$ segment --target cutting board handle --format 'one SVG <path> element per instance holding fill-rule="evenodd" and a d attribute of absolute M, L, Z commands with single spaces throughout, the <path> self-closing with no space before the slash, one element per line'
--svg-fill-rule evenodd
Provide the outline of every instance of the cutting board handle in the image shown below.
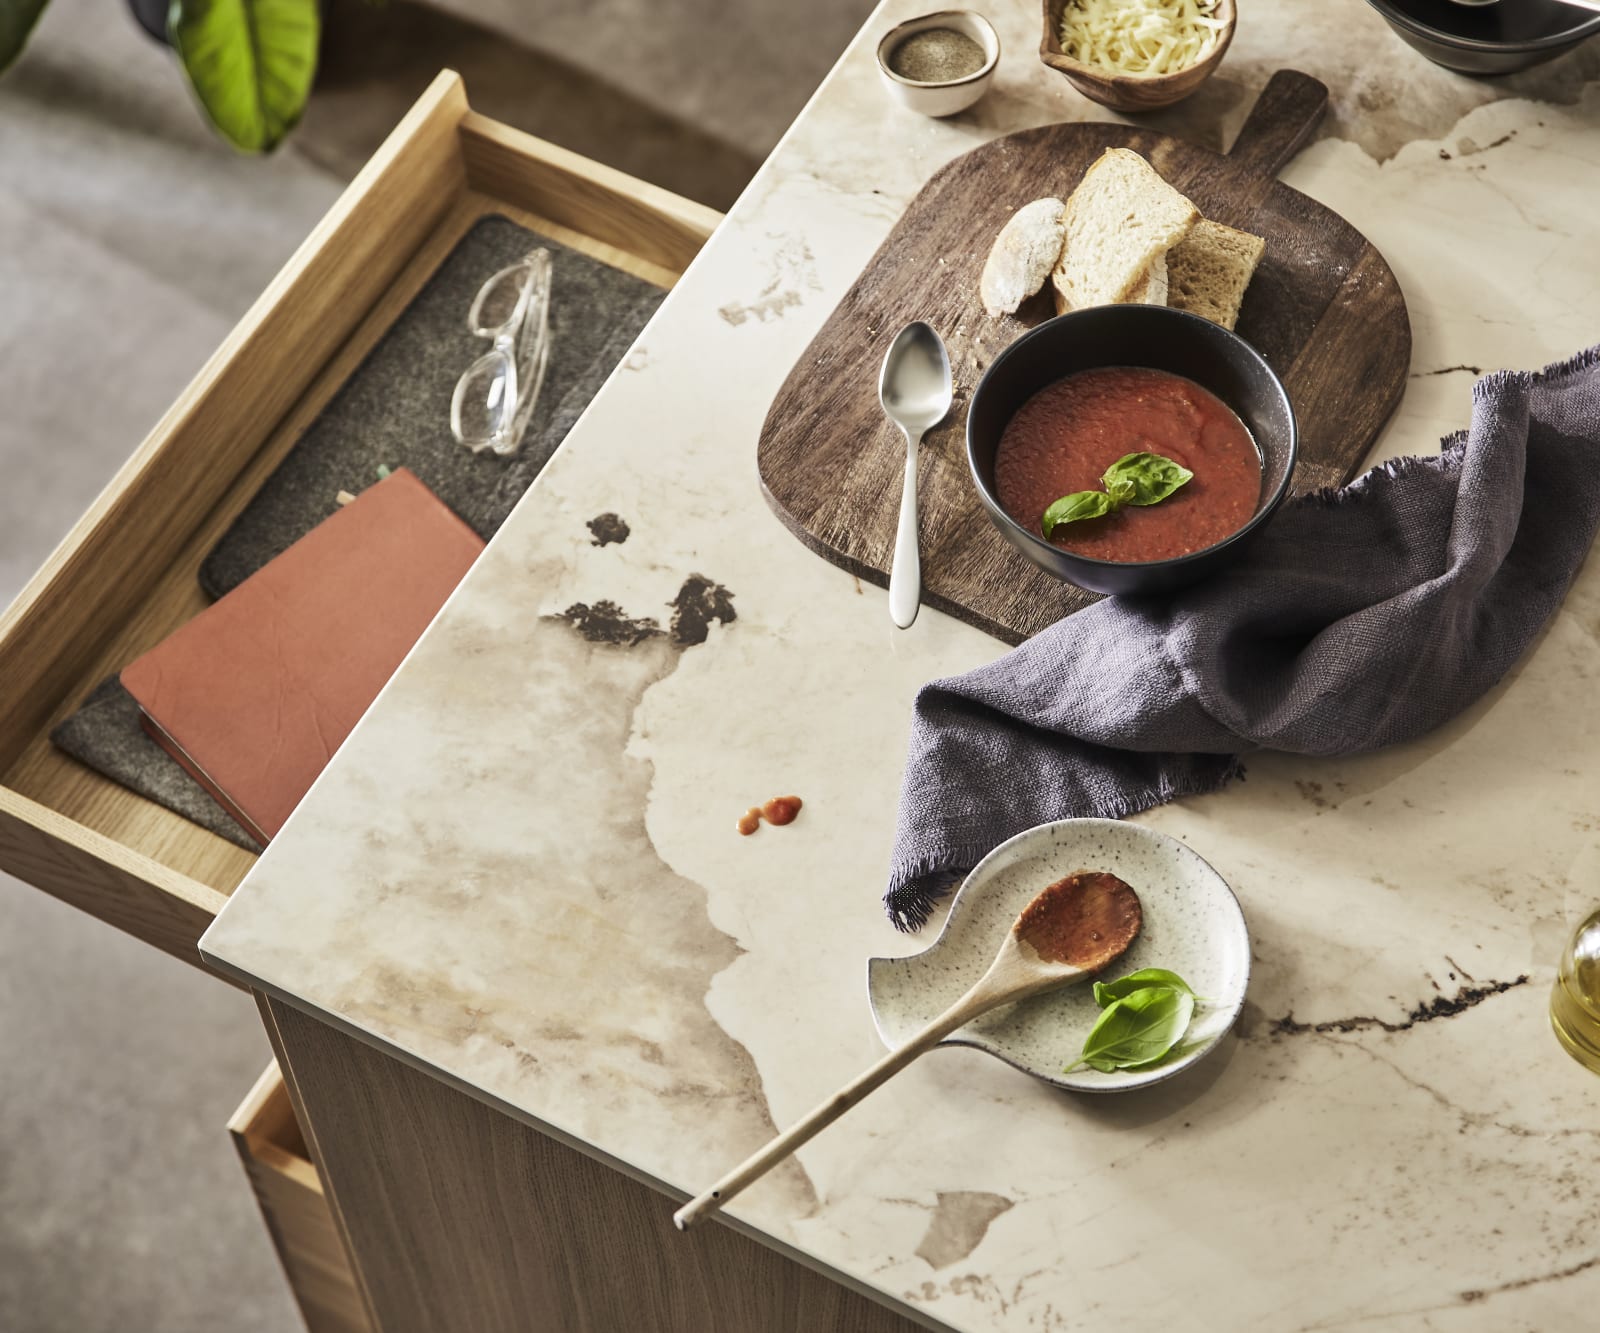
<path fill-rule="evenodd" d="M 1245 174 L 1273 179 L 1310 139 L 1326 111 L 1329 91 L 1323 83 L 1301 72 L 1284 69 L 1274 73 L 1259 97 L 1226 156 Z"/>

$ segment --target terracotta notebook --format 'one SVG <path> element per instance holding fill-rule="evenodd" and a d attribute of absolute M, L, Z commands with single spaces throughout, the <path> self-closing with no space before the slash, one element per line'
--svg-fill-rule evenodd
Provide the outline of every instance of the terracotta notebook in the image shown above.
<path fill-rule="evenodd" d="M 278 830 L 484 547 L 484 542 L 408 471 L 400 469 L 367 490 L 120 673 L 122 683 L 140 704 L 146 729 L 259 841 L 266 843 Z"/>

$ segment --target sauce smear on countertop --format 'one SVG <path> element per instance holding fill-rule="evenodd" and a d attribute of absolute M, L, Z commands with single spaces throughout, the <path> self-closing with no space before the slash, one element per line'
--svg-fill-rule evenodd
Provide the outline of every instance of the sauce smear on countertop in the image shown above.
<path fill-rule="evenodd" d="M 800 797 L 791 795 L 771 798 L 762 806 L 749 808 L 739 819 L 736 826 L 741 835 L 748 836 L 758 830 L 763 819 L 775 826 L 783 826 L 792 823 L 804 805 Z"/>
<path fill-rule="evenodd" d="M 1103 489 L 1101 477 L 1108 466 L 1128 453 L 1149 452 L 1174 460 L 1195 473 L 1192 479 L 1167 499 L 1151 506 L 1129 506 L 1107 516 L 1057 525 L 1050 540 L 1059 547 L 1091 558 L 1121 562 L 1156 561 L 1203 549 L 1236 532 L 1252 518 L 1261 497 L 1262 461 L 1253 439 L 1236 414 L 1211 392 L 1183 377 L 1148 368 L 1118 367 L 1077 372 L 1045 387 L 1026 401 L 1006 426 L 995 456 L 995 485 L 1000 504 L 1017 523 L 1042 537 L 1041 516 L 1052 502 L 1074 492 Z"/>
<path fill-rule="evenodd" d="M 762 814 L 769 823 L 775 826 L 782 826 L 793 822 L 802 807 L 802 800 L 798 796 L 772 797 L 762 808 Z"/>

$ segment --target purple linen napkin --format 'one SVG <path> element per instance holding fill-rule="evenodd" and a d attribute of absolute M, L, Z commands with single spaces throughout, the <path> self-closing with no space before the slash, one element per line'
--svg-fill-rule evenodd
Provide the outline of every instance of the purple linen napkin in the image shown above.
<path fill-rule="evenodd" d="M 885 906 L 897 927 L 916 930 L 957 877 L 1004 840 L 1031 826 L 1066 817 L 1120 817 L 1190 794 L 1213 791 L 1241 772 L 1238 754 L 1262 748 L 1324 757 L 1369 750 L 1424 735 L 1481 697 L 1520 658 L 1566 594 L 1600 526 L 1600 346 L 1540 373 L 1498 372 L 1476 382 L 1471 429 L 1446 439 L 1439 456 L 1402 458 L 1369 471 L 1347 486 L 1288 501 L 1238 564 L 1194 587 L 1163 598 L 1108 598 L 1064 619 L 986 667 L 924 686 L 917 697 Z"/>

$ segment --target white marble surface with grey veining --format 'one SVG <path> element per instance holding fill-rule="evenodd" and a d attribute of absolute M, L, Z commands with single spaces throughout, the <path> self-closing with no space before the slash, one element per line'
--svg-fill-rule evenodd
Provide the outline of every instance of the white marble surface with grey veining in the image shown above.
<path fill-rule="evenodd" d="M 1000 644 L 935 612 L 896 635 L 882 594 L 808 554 L 768 510 L 757 489 L 753 447 L 769 401 L 815 331 L 930 172 L 999 131 L 1104 114 L 1035 62 L 1036 5 L 987 3 L 1007 49 L 993 94 L 962 119 L 932 123 L 890 106 L 877 88 L 870 49 L 886 24 L 919 6 L 894 0 L 872 19 L 527 498 L 204 940 L 219 963 L 647 1176 L 692 1193 L 879 1054 L 864 994 L 865 958 L 926 947 L 891 930 L 878 909 L 913 692 L 922 681 L 993 659 Z M 733 1205 L 739 1220 L 937 1323 L 964 1331 L 1181 1326 L 1215 1330 L 1538 1330 L 1582 1327 L 1600 1305 L 1599 1084 L 1563 1054 L 1547 1031 L 1546 994 L 1565 929 L 1600 893 L 1600 560 L 1592 560 L 1533 652 L 1493 694 L 1425 741 L 1345 761 L 1256 756 L 1242 785 L 1140 817 L 1197 848 L 1236 888 L 1254 936 L 1254 967 L 1244 1019 L 1218 1052 L 1183 1077 L 1139 1095 L 1091 1100 L 1054 1091 L 971 1049 L 940 1050 L 907 1071 Z M 1415 336 L 1413 380 L 1377 456 L 1428 450 L 1467 420 L 1476 369 L 1542 366 L 1599 337 L 1600 46 L 1506 82 L 1474 82 L 1437 70 L 1401 44 L 1360 0 L 1251 0 L 1218 79 L 1156 123 L 1220 145 L 1272 69 L 1291 63 L 1330 82 L 1335 114 L 1284 179 L 1347 216 L 1385 252 L 1408 298 Z M 732 820 L 752 802 L 792 790 L 807 802 L 795 825 L 738 838 Z M 608 512 L 626 520 L 627 540 L 598 544 L 587 523 Z"/>

